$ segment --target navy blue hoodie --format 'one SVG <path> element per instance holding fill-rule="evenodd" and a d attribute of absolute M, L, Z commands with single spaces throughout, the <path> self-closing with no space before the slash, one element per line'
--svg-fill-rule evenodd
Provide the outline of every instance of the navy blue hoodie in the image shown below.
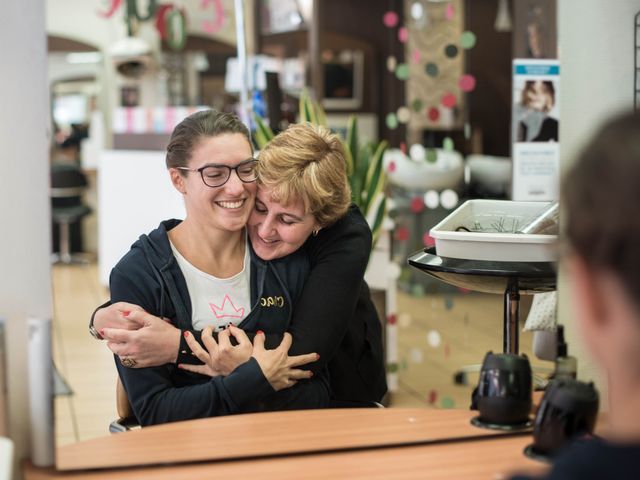
<path fill-rule="evenodd" d="M 266 379 L 256 361 L 252 358 L 226 377 L 209 377 L 184 371 L 173 364 L 139 369 L 124 368 L 116 356 L 116 365 L 134 412 L 141 425 L 146 425 L 235 413 L 277 409 L 316 408 L 327 406 L 329 394 L 326 379 L 323 375 L 315 375 L 313 379 L 300 382 L 295 386 L 276 393 Z M 191 328 L 191 303 L 185 279 L 172 253 L 167 232 L 179 224 L 180 220 L 167 220 L 148 235 L 143 235 L 113 269 L 110 278 L 111 302 L 123 301 L 138 305 L 151 314 L 169 319 L 175 327 L 185 330 Z M 268 334 L 282 334 L 289 325 L 294 301 L 301 291 L 309 271 L 308 259 L 302 251 L 268 263 L 259 259 L 251 249 L 251 302 L 254 307 L 238 327 L 248 331 L 261 330 Z M 270 302 L 270 298 L 278 298 L 284 301 Z"/>

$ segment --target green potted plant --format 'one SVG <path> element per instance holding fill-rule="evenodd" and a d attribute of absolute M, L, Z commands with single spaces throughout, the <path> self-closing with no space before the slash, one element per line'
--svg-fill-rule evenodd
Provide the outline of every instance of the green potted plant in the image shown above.
<path fill-rule="evenodd" d="M 347 172 L 352 193 L 352 200 L 360 209 L 363 215 L 368 219 L 372 232 L 374 245 L 380 235 L 383 221 L 386 214 L 386 196 L 384 190 L 386 175 L 383 165 L 383 155 L 389 143 L 385 140 L 376 144 L 368 142 L 363 145 L 359 143 L 357 116 L 351 115 L 348 121 L 347 136 L 343 141 L 345 148 L 347 167 Z M 312 101 L 307 93 L 303 93 L 300 98 L 300 121 L 326 126 L 326 114 L 320 105 Z M 274 136 L 273 131 L 260 116 L 253 114 L 256 126 L 255 139 L 258 148 L 263 148 Z"/>

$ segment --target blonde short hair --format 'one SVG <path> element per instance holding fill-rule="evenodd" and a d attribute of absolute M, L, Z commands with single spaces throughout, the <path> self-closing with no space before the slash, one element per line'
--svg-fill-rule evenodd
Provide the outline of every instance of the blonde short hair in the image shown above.
<path fill-rule="evenodd" d="M 303 201 L 306 213 L 311 213 L 319 224 L 324 227 L 332 224 L 346 214 L 350 201 L 351 194 L 346 171 L 345 151 L 341 139 L 326 128 L 308 123 L 293 125 L 275 137 L 259 154 L 258 169 L 258 184 L 272 190 L 272 200 L 281 203 L 288 204 L 299 199 Z"/>

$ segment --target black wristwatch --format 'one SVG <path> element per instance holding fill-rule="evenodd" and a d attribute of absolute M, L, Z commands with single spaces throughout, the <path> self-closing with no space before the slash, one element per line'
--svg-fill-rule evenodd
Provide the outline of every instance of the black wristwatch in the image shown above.
<path fill-rule="evenodd" d="M 106 302 L 105 304 L 101 305 L 97 308 L 94 311 L 91 316 L 89 324 L 89 331 L 92 337 L 93 337 L 98 340 L 102 340 L 104 339 L 96 329 L 94 325 L 94 318 L 98 310 L 105 307 L 110 305 L 110 302 Z"/>

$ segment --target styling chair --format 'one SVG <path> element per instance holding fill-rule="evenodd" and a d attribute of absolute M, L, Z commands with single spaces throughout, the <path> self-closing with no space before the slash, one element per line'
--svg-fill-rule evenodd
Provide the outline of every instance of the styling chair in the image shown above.
<path fill-rule="evenodd" d="M 88 186 L 87 178 L 77 166 L 65 164 L 53 164 L 50 174 L 51 186 L 50 193 L 52 209 L 52 221 L 59 226 L 59 254 L 54 254 L 53 259 L 54 263 L 70 264 L 79 263 L 86 263 L 86 259 L 71 253 L 71 225 L 91 213 L 91 209 L 83 203 L 82 197 Z"/>

